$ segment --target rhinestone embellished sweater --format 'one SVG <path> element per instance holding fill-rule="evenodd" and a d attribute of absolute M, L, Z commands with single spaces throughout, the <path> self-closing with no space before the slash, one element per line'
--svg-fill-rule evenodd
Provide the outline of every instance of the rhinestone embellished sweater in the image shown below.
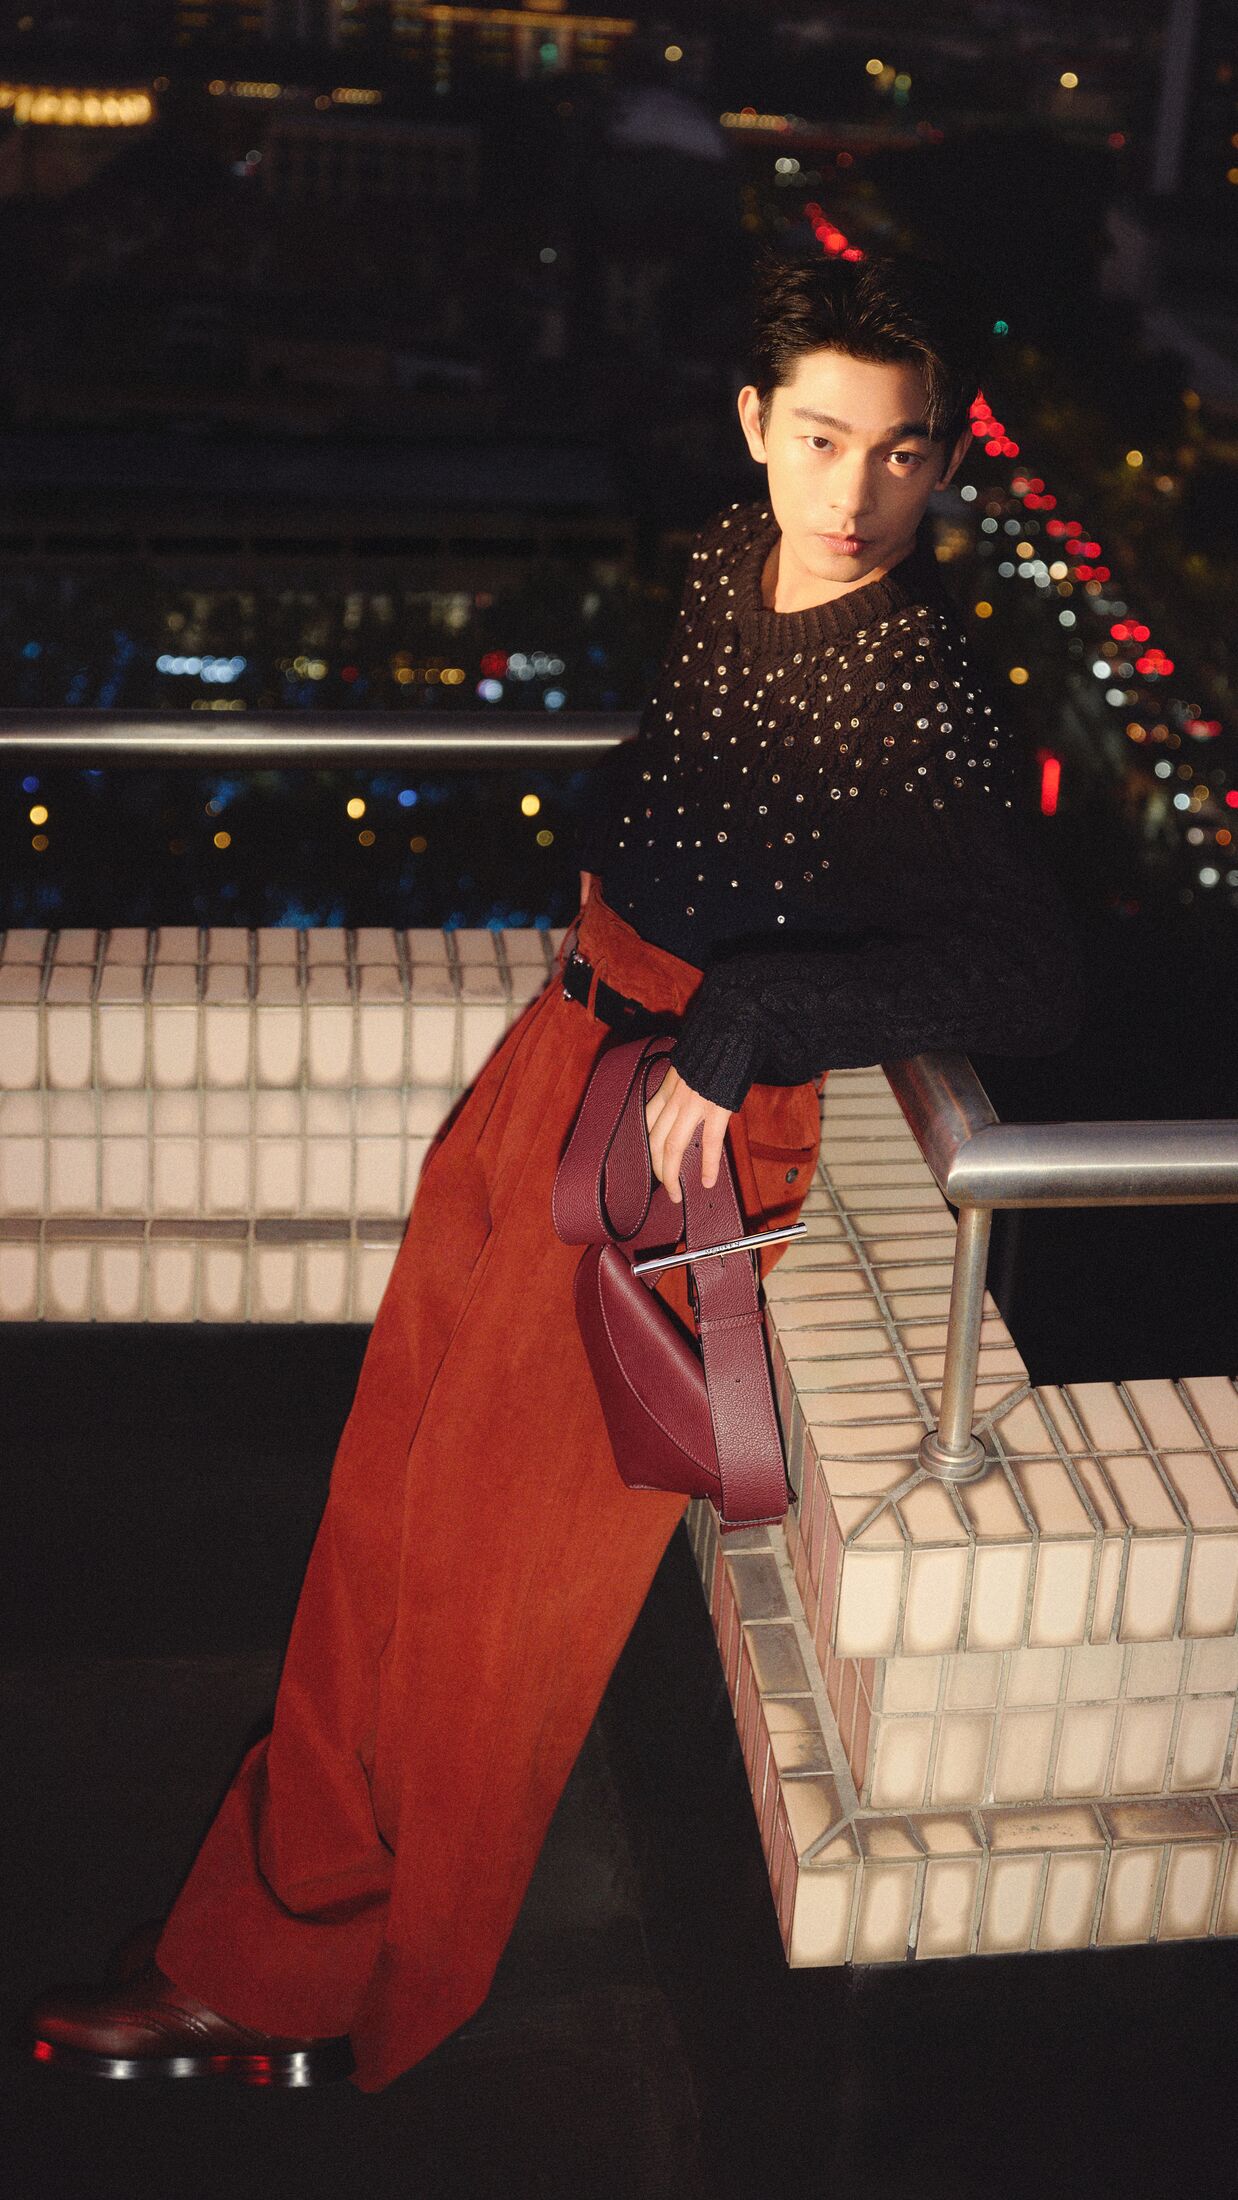
<path fill-rule="evenodd" d="M 720 511 L 695 537 L 677 622 L 637 732 L 593 767 L 574 844 L 578 866 L 599 875 L 607 902 L 645 938 L 702 969 L 702 980 L 680 1024 L 673 1062 L 690 1088 L 733 1112 L 753 1081 L 790 1084 L 931 1049 L 1017 1055 L 1055 1053 L 1073 1038 L 1084 1016 L 1082 963 L 1062 890 L 1027 845 L 1019 818 L 1017 756 L 969 655 L 969 638 L 939 576 L 927 514 L 911 552 L 884 576 L 812 609 L 777 613 L 764 602 L 762 572 L 779 530 L 768 505 L 758 501 Z"/>

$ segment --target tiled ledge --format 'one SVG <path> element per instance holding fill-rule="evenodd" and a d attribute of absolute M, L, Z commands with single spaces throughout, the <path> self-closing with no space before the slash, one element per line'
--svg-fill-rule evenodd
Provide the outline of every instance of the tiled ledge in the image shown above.
<path fill-rule="evenodd" d="M 426 1151 L 447 1114 L 526 1003 L 547 984 L 564 930 L 213 929 L 10 931 L 0 945 L 0 1319 L 372 1321 L 407 1221 Z"/>
<path fill-rule="evenodd" d="M 810 1235 L 787 1251 L 765 1283 L 772 1356 L 797 1503 L 787 1520 L 787 1542 L 820 1669 L 832 1686 L 831 1661 L 933 1656 L 1232 1634 L 1238 1620 L 1238 1390 L 1229 1375 L 1034 1387 L 991 1294 L 985 1293 L 976 1422 L 992 1464 L 981 1481 L 948 1488 L 917 1466 L 918 1442 L 938 1416 L 955 1224 L 880 1069 L 833 1072 L 825 1085 L 823 1153 L 803 1210 Z"/>
<path fill-rule="evenodd" d="M 720 1646 L 788 1962 L 796 1966 L 886 1962 L 1118 1945 L 1238 1933 L 1238 1793 L 1220 1791 L 1137 1798 L 1094 1797 L 1008 1807 L 882 1810 L 861 1802 L 824 1688 L 780 1532 L 766 1528 L 720 1539 L 712 1509 L 701 1501 L 690 1506 L 689 1528 Z M 1195 1675 L 1203 1704 L 1216 1677 L 1204 1658 Z M 1192 1658 L 1220 1647 L 1196 1644 Z"/>
<path fill-rule="evenodd" d="M 689 1519 L 733 1700 L 788 1960 L 796 1964 L 872 1962 L 1238 1933 L 1238 1387 L 1229 1375 L 1034 1387 L 991 1295 L 985 1294 L 976 1422 L 991 1463 L 981 1481 L 948 1488 L 922 1473 L 916 1451 L 939 1406 L 955 1225 L 880 1068 L 832 1072 L 824 1088 L 822 1157 L 803 1211 L 810 1229 L 766 1278 L 767 1327 L 796 1500 L 783 1528 L 720 1539 L 711 1508 L 694 1504 Z"/>
<path fill-rule="evenodd" d="M 0 953 L 0 1091 L 111 1092 L 365 1087 L 379 1090 L 468 1084 L 512 1017 L 545 984 L 563 929 L 208 928 L 8 931 Z"/>

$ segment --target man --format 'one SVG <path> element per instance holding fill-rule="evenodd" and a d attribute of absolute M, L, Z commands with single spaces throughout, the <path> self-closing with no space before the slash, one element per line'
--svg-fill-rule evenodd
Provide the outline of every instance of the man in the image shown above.
<path fill-rule="evenodd" d="M 807 1191 L 820 1137 L 820 1085 L 830 1070 L 947 1046 L 1039 1054 L 1066 1045 L 1082 1013 L 1080 968 L 1060 895 L 1017 844 L 1014 757 L 967 655 L 970 642 L 941 587 L 924 525 L 929 499 L 963 462 L 983 343 L 937 271 L 899 260 L 797 264 L 770 259 L 759 272 L 753 378 L 739 394 L 739 421 L 769 498 L 719 511 L 696 536 L 679 616 L 636 740 L 607 755 L 577 841 L 583 876 L 575 947 L 505 1036 L 426 1157 L 404 1240 L 374 1325 L 288 1647 L 271 1734 L 246 1757 L 144 1967 L 105 1989 L 48 1995 L 32 2016 L 41 2060 L 107 2076 L 212 2074 L 300 2084 L 348 2069 L 371 2091 L 410 2067 L 479 2007 L 509 1934 L 556 1802 L 684 1501 L 620 1483 L 574 1316 L 575 1252 L 554 1237 L 549 1198 L 560 1154 L 609 1026 L 645 1015 L 677 1029 L 673 1063 L 646 1109 L 653 1166 L 673 1198 L 697 1126 L 707 1186 L 729 1141 L 748 1221 L 790 1221 Z M 686 1325 L 692 1320 L 682 1268 L 656 1285 Z M 763 1277 L 783 1249 L 758 1254 Z"/>

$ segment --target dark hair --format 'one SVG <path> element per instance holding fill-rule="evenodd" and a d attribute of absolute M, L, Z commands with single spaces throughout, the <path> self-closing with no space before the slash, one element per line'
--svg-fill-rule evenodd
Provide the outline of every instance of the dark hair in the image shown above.
<path fill-rule="evenodd" d="M 969 407 L 991 363 L 993 317 L 971 278 L 956 267 L 894 251 L 853 260 L 820 256 L 791 259 L 767 244 L 758 255 L 754 269 L 753 382 L 759 394 L 762 435 L 767 432 L 774 390 L 793 380 L 797 359 L 807 352 L 828 347 L 855 358 L 883 362 L 913 362 L 921 367 L 926 387 L 926 420 L 932 436 L 950 448 L 969 424 Z"/>

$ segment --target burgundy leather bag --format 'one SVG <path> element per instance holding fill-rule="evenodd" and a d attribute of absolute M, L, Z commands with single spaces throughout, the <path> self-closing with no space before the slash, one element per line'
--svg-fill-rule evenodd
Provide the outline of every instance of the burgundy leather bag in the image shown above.
<path fill-rule="evenodd" d="M 745 1236 L 726 1142 L 716 1182 L 709 1190 L 701 1186 L 701 1125 L 684 1154 L 680 1208 L 654 1174 L 644 1109 L 665 1075 L 676 1041 L 669 1031 L 605 1046 L 595 1065 L 557 1171 L 552 1200 L 554 1228 L 563 1242 L 587 1246 L 573 1279 L 576 1311 L 620 1474 L 630 1488 L 682 1492 L 714 1503 L 723 1531 L 782 1520 L 790 1494 L 769 1366 L 753 1240 L 803 1233 L 805 1225 Z M 674 1248 L 682 1231 L 700 1350 L 689 1339 L 674 1312 L 644 1280 L 634 1256 L 649 1247 Z M 723 1252 L 717 1246 L 739 1238 L 741 1247 Z"/>

